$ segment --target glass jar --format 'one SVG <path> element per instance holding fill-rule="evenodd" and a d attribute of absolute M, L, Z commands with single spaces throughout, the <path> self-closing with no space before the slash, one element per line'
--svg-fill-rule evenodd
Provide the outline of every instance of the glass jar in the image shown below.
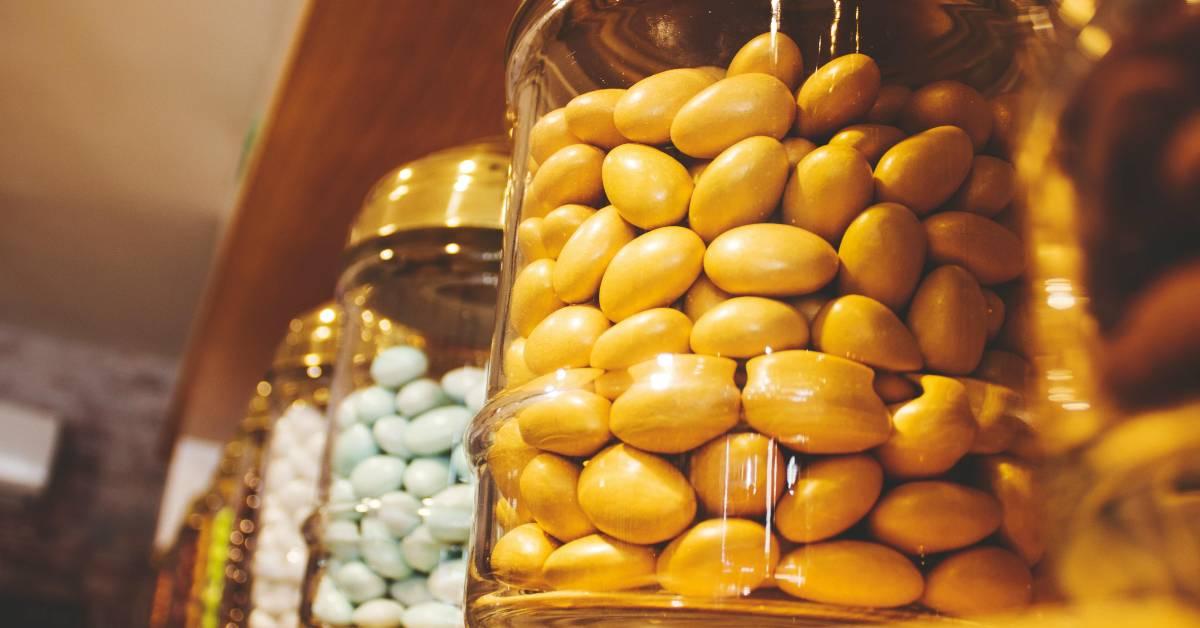
<path fill-rule="evenodd" d="M 462 446 L 464 429 L 485 398 L 484 370 L 492 335 L 502 241 L 502 202 L 509 160 L 507 145 L 498 141 L 484 141 L 437 152 L 397 168 L 372 188 L 350 235 L 337 295 L 346 317 L 331 399 L 331 445 L 327 456 L 325 504 L 310 533 L 320 544 L 309 585 L 312 620 L 323 625 L 385 625 L 436 626 L 461 624 L 465 569 L 462 547 L 469 535 L 475 495 Z"/>
<path fill-rule="evenodd" d="M 577 625 L 604 618 L 618 626 L 658 621 L 854 622 L 1011 611 L 1027 605 L 1040 546 L 1018 524 L 1034 516 L 1025 492 L 1010 500 L 1010 478 L 1029 474 L 1016 451 L 1028 431 L 1022 401 L 1025 368 L 1004 313 L 1021 284 L 1025 253 L 1012 221 L 1011 112 L 1023 76 L 1022 39 L 1045 10 L 1009 1 L 631 0 L 527 0 L 519 9 L 508 40 L 508 94 L 515 146 L 507 215 L 509 231 L 488 405 L 471 426 L 469 450 L 482 478 L 469 575 L 468 620 L 474 625 Z M 1019 469 L 996 480 L 992 467 L 1004 463 Z"/>
<path fill-rule="evenodd" d="M 258 393 L 267 395 L 270 409 L 265 421 L 269 431 L 261 441 L 257 463 L 243 477 L 244 490 L 240 515 L 230 542 L 242 550 L 243 563 L 229 565 L 223 625 L 254 628 L 298 626 L 302 586 L 308 559 L 308 546 L 303 537 L 303 524 L 315 508 L 328 428 L 325 412 L 342 323 L 339 307 L 329 302 L 290 320 L 286 335 L 278 347 L 266 379 L 258 384 Z"/>

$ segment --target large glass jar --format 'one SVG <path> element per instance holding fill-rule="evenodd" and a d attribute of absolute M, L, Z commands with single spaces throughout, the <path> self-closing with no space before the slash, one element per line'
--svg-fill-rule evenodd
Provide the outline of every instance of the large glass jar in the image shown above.
<path fill-rule="evenodd" d="M 1024 451 L 1022 331 L 1005 316 L 1023 279 L 1024 250 L 1013 223 L 1012 113 L 1024 71 L 1019 50 L 1025 29 L 1045 17 L 1039 8 L 1008 1 L 638 0 L 529 0 L 520 7 L 509 37 L 508 96 L 515 137 L 504 278 L 488 405 L 471 426 L 470 453 L 482 478 L 469 575 L 468 620 L 474 625 L 644 624 L 695 619 L 789 623 L 899 619 L 931 613 L 975 615 L 1019 609 L 1031 601 L 1031 567 L 1041 558 Z"/>
<path fill-rule="evenodd" d="M 331 443 L 327 459 L 325 505 L 310 534 L 321 543 L 310 584 L 312 620 L 323 625 L 404 625 L 418 628 L 461 624 L 465 568 L 462 547 L 469 537 L 475 495 L 462 446 L 464 429 L 485 398 L 484 366 L 490 349 L 502 244 L 501 215 L 510 153 L 503 142 L 486 141 L 437 152 L 392 171 L 371 190 L 351 233 L 337 295 L 346 317 L 331 399 Z"/>

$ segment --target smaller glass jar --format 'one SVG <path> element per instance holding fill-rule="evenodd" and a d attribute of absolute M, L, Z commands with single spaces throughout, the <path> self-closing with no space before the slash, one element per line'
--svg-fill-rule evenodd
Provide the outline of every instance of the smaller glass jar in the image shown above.
<path fill-rule="evenodd" d="M 441 151 L 395 169 L 371 190 L 350 235 L 337 295 L 347 317 L 331 397 L 331 441 L 326 462 L 325 506 L 313 521 L 310 538 L 316 543 L 305 612 L 319 625 L 371 625 L 440 626 L 461 624 L 466 565 L 462 553 L 473 519 L 475 492 L 462 447 L 463 432 L 485 398 L 484 366 L 490 347 L 500 261 L 502 204 L 509 158 L 506 145 L 495 140 Z"/>

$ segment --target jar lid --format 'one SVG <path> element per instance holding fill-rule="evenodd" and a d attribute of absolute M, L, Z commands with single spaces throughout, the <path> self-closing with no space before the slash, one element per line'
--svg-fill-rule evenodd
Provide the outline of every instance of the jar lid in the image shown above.
<path fill-rule="evenodd" d="M 367 195 L 362 208 L 350 231 L 347 246 L 352 247 L 370 239 L 387 236 L 399 231 L 433 227 L 477 227 L 503 229 L 503 200 L 511 157 L 507 141 L 497 137 L 438 151 L 394 169 L 375 184 Z"/>
<path fill-rule="evenodd" d="M 287 334 L 276 350 L 272 365 L 273 369 L 278 370 L 329 365 L 335 362 L 343 316 L 341 309 L 334 303 L 328 302 L 296 317 L 289 322 Z"/>

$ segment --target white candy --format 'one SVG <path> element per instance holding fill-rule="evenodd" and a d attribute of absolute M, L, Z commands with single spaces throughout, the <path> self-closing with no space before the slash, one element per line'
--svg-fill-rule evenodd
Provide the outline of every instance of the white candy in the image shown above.
<path fill-rule="evenodd" d="M 392 583 L 389 588 L 390 596 L 406 606 L 411 606 L 435 599 L 427 586 L 427 578 L 423 576 L 414 576 Z"/>
<path fill-rule="evenodd" d="M 406 491 L 415 497 L 420 498 L 430 497 L 448 486 L 452 478 L 448 459 L 439 458 L 418 458 L 410 461 L 404 473 L 403 484 Z"/>
<path fill-rule="evenodd" d="M 383 596 L 386 591 L 386 584 L 384 580 L 364 563 L 356 561 L 344 563 L 333 575 L 334 582 L 342 593 L 351 601 L 357 603 Z"/>
<path fill-rule="evenodd" d="M 374 381 L 384 386 L 396 388 L 425 374 L 428 368 L 428 359 L 422 350 L 404 345 L 385 349 L 374 358 L 370 368 L 370 374 Z"/>
<path fill-rule="evenodd" d="M 450 450 L 454 444 L 461 442 L 464 431 L 472 417 L 471 412 L 462 406 L 445 406 L 428 411 L 418 416 L 411 421 L 404 434 L 404 443 L 407 449 L 416 455 L 428 455 L 439 454 Z"/>
<path fill-rule="evenodd" d="M 278 615 L 277 622 L 277 626 L 280 628 L 299 628 L 300 622 L 298 612 L 292 611 L 291 611 Z"/>
<path fill-rule="evenodd" d="M 275 429 L 279 429 L 279 424 L 286 421 L 287 429 L 291 430 L 294 434 L 303 435 L 321 434 L 322 438 L 326 430 L 324 417 L 315 407 L 305 404 L 292 405 L 276 425 Z"/>
<path fill-rule="evenodd" d="M 468 391 L 477 386 L 484 378 L 484 371 L 478 367 L 465 366 L 446 372 L 441 381 L 441 385 L 446 395 L 459 402 L 463 401 Z"/>
<path fill-rule="evenodd" d="M 400 544 L 390 538 L 384 539 L 370 539 L 364 538 L 360 545 L 362 556 L 367 565 L 377 573 L 391 579 L 399 579 L 406 578 L 412 575 L 413 571 L 404 558 Z"/>
<path fill-rule="evenodd" d="M 486 405 L 487 397 L 487 391 L 486 380 L 481 378 L 479 382 L 468 390 L 465 396 L 464 401 L 466 407 L 476 414 Z"/>
<path fill-rule="evenodd" d="M 412 568 L 426 573 L 432 570 L 440 561 L 443 553 L 448 547 L 434 539 L 426 525 L 420 525 L 402 540 L 401 544 L 405 560 Z"/>
<path fill-rule="evenodd" d="M 394 537 L 401 538 L 411 533 L 421 522 L 421 516 L 419 512 L 422 506 L 421 502 L 407 493 L 396 491 L 384 494 L 379 499 L 380 504 L 375 516 L 381 521 L 385 523 Z"/>
<path fill-rule="evenodd" d="M 426 602 L 409 608 L 404 612 L 402 620 L 405 628 L 461 628 L 464 624 L 463 611 L 455 606 L 439 602 Z"/>
<path fill-rule="evenodd" d="M 435 380 L 423 378 L 405 384 L 398 392 L 395 401 L 395 406 L 398 413 L 409 417 L 418 415 L 431 409 L 448 403 L 449 399 Z"/>
<path fill-rule="evenodd" d="M 303 509 L 311 509 L 316 497 L 316 487 L 310 482 L 300 479 L 292 479 L 282 486 L 279 495 L 280 505 L 287 510 L 294 512 Z"/>
<path fill-rule="evenodd" d="M 473 519 L 475 499 L 475 486 L 459 484 L 448 487 L 430 499 L 427 508 L 423 527 L 429 531 L 433 539 L 445 543 L 465 543 L 469 537 Z"/>
<path fill-rule="evenodd" d="M 460 443 L 451 451 L 450 462 L 451 469 L 460 481 L 471 481 L 474 479 L 465 450 L 465 445 Z"/>
<path fill-rule="evenodd" d="M 388 599 L 375 599 L 364 603 L 355 610 L 352 615 L 353 623 L 364 628 L 391 628 L 400 626 L 405 608 L 395 601 Z"/>
<path fill-rule="evenodd" d="M 378 386 L 373 386 L 359 391 L 355 404 L 358 420 L 367 424 L 371 424 L 379 418 L 393 414 L 395 410 L 395 395 L 391 390 Z"/>
<path fill-rule="evenodd" d="M 344 477 L 349 475 L 358 464 L 369 457 L 379 453 L 370 428 L 362 424 L 355 424 L 339 433 L 336 439 L 332 454 L 332 463 L 335 473 Z"/>
<path fill-rule="evenodd" d="M 344 625 L 351 622 L 354 609 L 352 605 L 342 592 L 338 590 L 330 578 L 323 577 L 319 583 L 312 610 L 317 619 L 328 624 L 337 625 Z"/>
<path fill-rule="evenodd" d="M 461 605 L 464 601 L 464 594 L 466 583 L 466 564 L 464 560 L 460 559 L 441 563 L 429 574 L 427 586 L 430 592 L 436 599 L 450 604 Z"/>
<path fill-rule="evenodd" d="M 300 592 L 293 587 L 268 583 L 259 583 L 256 587 L 256 606 L 273 615 L 278 615 L 297 607 L 300 601 Z"/>
<path fill-rule="evenodd" d="M 350 474 L 350 480 L 354 488 L 356 496 L 360 498 L 377 497 L 387 492 L 395 490 L 401 486 L 406 465 L 404 461 L 395 457 L 384 455 L 376 455 L 367 458 L 358 463 Z"/>
<path fill-rule="evenodd" d="M 260 608 L 256 608 L 250 612 L 248 619 L 248 628 L 278 628 L 279 627 L 273 616 Z"/>
<path fill-rule="evenodd" d="M 408 420 L 400 416 L 390 415 L 378 419 L 371 428 L 374 439 L 382 450 L 393 455 L 404 458 L 410 458 L 412 455 L 404 444 L 404 436 L 409 424 Z"/>
<path fill-rule="evenodd" d="M 326 441 L 326 432 L 323 430 L 309 434 L 305 437 L 303 449 L 306 459 L 317 468 L 324 453 Z"/>
<path fill-rule="evenodd" d="M 358 421 L 358 415 L 356 405 L 358 397 L 357 393 L 351 393 L 339 404 L 336 415 L 336 424 L 340 429 L 344 429 L 352 425 Z"/>
<path fill-rule="evenodd" d="M 254 572 L 257 584 L 261 579 L 274 580 L 282 580 L 287 577 L 288 567 L 286 562 L 285 553 L 270 547 L 260 547 L 254 552 L 253 559 Z M 258 591 L 257 585 L 254 592 Z"/>
<path fill-rule="evenodd" d="M 341 560 L 350 560 L 357 558 L 360 538 L 357 524 L 353 521 L 341 520 L 333 520 L 327 525 L 324 534 L 324 543 L 335 557 Z"/>

